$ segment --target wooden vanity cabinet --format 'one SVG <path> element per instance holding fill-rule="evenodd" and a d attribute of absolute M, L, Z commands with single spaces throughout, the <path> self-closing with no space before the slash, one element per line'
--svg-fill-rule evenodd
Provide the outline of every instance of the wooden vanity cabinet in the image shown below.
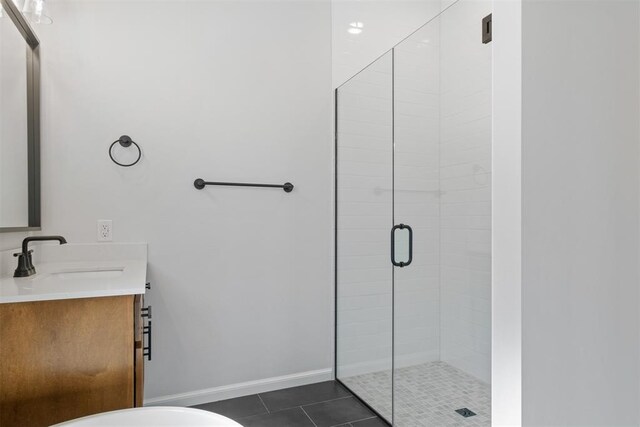
<path fill-rule="evenodd" d="M 143 322 L 142 317 L 143 295 L 118 296 L 0 304 L 0 427 L 45 426 L 92 414 L 142 405 L 144 365 L 143 360 Z"/>

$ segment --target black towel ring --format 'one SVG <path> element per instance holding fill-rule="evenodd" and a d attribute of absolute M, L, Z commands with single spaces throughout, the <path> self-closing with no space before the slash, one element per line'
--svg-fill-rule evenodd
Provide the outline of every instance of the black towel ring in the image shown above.
<path fill-rule="evenodd" d="M 112 143 L 109 148 L 109 155 L 112 161 L 116 164 L 123 167 L 128 167 L 132 166 L 136 164 L 140 161 L 141 157 L 141 150 L 138 144 L 133 141 L 130 137 L 126 135 L 122 135 L 120 138 Z M 137 148 L 138 152 L 138 156 L 136 160 L 132 163 L 128 164 L 124 164 L 116 161 L 112 154 L 112 149 L 117 142 L 123 147 L 129 147 L 133 144 Z"/>

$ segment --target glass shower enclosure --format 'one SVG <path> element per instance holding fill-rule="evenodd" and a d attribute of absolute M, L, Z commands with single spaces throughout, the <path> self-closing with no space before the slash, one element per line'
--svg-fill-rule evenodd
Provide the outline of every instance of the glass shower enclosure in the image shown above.
<path fill-rule="evenodd" d="M 482 42 L 483 19 L 491 13 L 491 1 L 459 0 L 336 90 L 336 378 L 391 424 L 398 426 L 490 425 L 491 312 L 491 44 Z"/>

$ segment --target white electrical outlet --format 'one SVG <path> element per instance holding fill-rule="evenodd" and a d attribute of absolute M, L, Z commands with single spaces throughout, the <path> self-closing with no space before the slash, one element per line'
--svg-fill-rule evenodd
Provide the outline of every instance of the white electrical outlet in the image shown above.
<path fill-rule="evenodd" d="M 97 241 L 101 241 L 105 242 L 108 241 L 112 241 L 112 220 L 97 220 Z"/>

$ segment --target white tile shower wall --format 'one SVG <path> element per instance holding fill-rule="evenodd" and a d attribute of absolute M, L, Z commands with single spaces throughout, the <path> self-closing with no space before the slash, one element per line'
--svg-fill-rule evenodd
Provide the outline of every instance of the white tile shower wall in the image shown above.
<path fill-rule="evenodd" d="M 338 238 L 337 261 L 339 286 L 337 295 L 338 313 L 338 375 L 341 379 L 353 375 L 391 369 L 392 289 L 392 271 L 389 259 L 389 232 L 392 222 L 392 193 L 390 189 L 392 173 L 392 57 L 389 53 L 364 70 L 340 88 L 338 98 L 338 126 L 339 150 L 337 154 L 338 212 Z"/>
<path fill-rule="evenodd" d="M 330 2 L 326 1 L 295 2 L 263 1 L 58 1 L 50 3 L 54 25 L 38 27 L 42 44 L 43 124 L 43 232 L 64 234 L 71 242 L 95 242 L 95 221 L 100 218 L 113 219 L 115 242 L 149 242 L 149 278 L 153 285 L 147 299 L 154 308 L 154 358 L 147 365 L 145 397 L 154 398 L 331 368 L 331 254 L 332 218 Z M 119 168 L 108 159 L 107 147 L 122 134 L 128 134 L 142 147 L 142 161 L 133 168 Z M 191 184 L 196 177 L 214 180 L 273 182 L 291 181 L 296 189 L 287 195 L 283 190 L 216 187 L 198 191 Z"/>
<path fill-rule="evenodd" d="M 491 350 L 491 136 L 491 45 L 481 45 L 479 30 L 481 18 L 491 12 L 491 2 L 461 0 L 441 15 L 440 74 L 441 91 L 440 118 L 441 133 L 440 148 L 440 185 L 441 193 L 440 220 L 441 356 L 442 360 L 486 382 L 490 382 Z"/>
<path fill-rule="evenodd" d="M 394 48 L 394 220 L 395 224 L 406 223 L 412 227 L 414 235 L 413 262 L 408 268 L 395 268 L 394 277 L 395 300 L 394 319 L 395 368 L 439 360 L 440 354 L 440 291 L 439 287 L 440 273 L 439 211 L 440 197 L 439 185 L 440 93 L 439 20 L 435 20 Z"/>

